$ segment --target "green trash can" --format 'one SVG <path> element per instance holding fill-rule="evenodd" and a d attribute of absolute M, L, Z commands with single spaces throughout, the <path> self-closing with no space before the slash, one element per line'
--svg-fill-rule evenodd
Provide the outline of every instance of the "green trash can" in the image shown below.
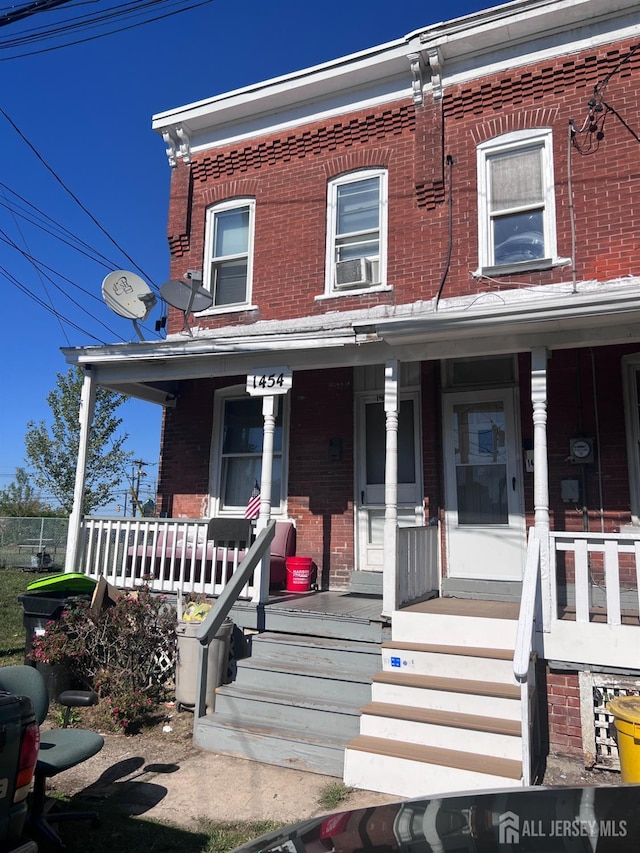
<path fill-rule="evenodd" d="M 56 701 L 60 693 L 75 686 L 65 664 L 56 664 L 52 665 L 33 661 L 30 656 L 32 651 L 34 638 L 45 634 L 47 623 L 59 620 L 63 612 L 81 600 L 89 601 L 96 583 L 93 579 L 73 573 L 59 575 L 33 582 L 27 587 L 27 591 L 17 597 L 23 608 L 23 623 L 25 630 L 25 663 L 36 667 L 42 674 L 47 684 L 50 701 Z"/>

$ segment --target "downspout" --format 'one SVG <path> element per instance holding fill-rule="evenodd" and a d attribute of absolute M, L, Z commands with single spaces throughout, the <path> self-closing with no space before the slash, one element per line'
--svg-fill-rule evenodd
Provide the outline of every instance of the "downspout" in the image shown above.
<path fill-rule="evenodd" d="M 448 214 L 447 237 L 448 242 L 445 266 L 434 302 L 434 311 L 438 311 L 438 306 L 450 267 L 452 252 L 453 228 L 453 208 L 452 185 L 452 179 L 453 159 L 451 155 L 447 155 L 446 160 L 446 164 L 448 168 Z"/>
<path fill-rule="evenodd" d="M 93 419 L 95 404 L 96 388 L 92 373 L 91 367 L 86 367 L 82 386 L 79 413 L 80 431 L 72 511 L 69 520 L 64 572 L 73 572 L 79 570 L 79 559 L 81 555 L 80 540 L 88 454 L 90 429 Z"/>

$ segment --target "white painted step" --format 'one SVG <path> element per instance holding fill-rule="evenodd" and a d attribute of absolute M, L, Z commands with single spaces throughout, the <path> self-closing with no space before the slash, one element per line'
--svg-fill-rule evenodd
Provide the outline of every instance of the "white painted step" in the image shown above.
<path fill-rule="evenodd" d="M 368 736 L 460 751 L 462 745 L 467 752 L 519 761 L 522 757 L 521 724 L 514 720 L 503 720 L 475 715 L 460 714 L 372 702 L 361 709 L 360 734 Z"/>
<path fill-rule="evenodd" d="M 517 685 L 513 670 L 513 650 L 507 649 L 476 648 L 461 646 L 391 641 L 382 645 L 382 656 L 383 670 L 389 672 L 401 672 L 455 678 L 463 678 Z"/>
<path fill-rule="evenodd" d="M 463 752 L 409 744 L 361 735 L 350 743 L 345 754 L 344 781 L 346 785 L 409 798 L 422 796 L 426 797 L 472 790 L 498 789 L 522 786 L 521 762 L 482 756 L 474 756 Z"/>
<path fill-rule="evenodd" d="M 392 620 L 392 641 L 433 644 L 447 644 L 485 648 L 514 649 L 517 625 L 517 607 L 503 602 L 464 601 L 445 599 L 436 599 L 421 605 L 414 605 L 394 612 Z"/>
<path fill-rule="evenodd" d="M 405 673 L 381 672 L 373 677 L 371 697 L 372 701 L 385 703 L 484 716 L 510 720 L 520 720 L 520 688 L 512 685 L 475 681 L 467 679 L 452 679 Z"/>

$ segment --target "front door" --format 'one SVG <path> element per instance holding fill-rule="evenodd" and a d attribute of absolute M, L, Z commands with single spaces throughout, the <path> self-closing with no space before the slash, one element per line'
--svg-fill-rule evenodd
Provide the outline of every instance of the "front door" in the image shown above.
<path fill-rule="evenodd" d="M 356 518 L 358 547 L 357 566 L 358 570 L 381 571 L 383 567 L 383 547 L 385 508 L 386 420 L 384 409 L 384 394 L 362 395 L 358 400 L 357 411 L 358 458 L 357 463 L 357 503 Z M 398 429 L 398 522 L 400 526 L 414 526 L 422 523 L 422 489 L 419 434 L 419 392 L 401 393 Z"/>
<path fill-rule="evenodd" d="M 525 527 L 520 455 L 515 410 L 515 393 L 513 389 L 496 389 L 469 392 L 444 394 L 444 425 L 447 557 L 449 577 L 495 580 L 521 580 L 525 557 Z"/>

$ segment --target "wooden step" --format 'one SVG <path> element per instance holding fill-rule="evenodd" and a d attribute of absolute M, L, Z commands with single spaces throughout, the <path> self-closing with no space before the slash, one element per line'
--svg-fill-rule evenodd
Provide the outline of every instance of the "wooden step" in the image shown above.
<path fill-rule="evenodd" d="M 430 747 L 362 735 L 359 735 L 348 744 L 348 749 L 383 756 L 444 767 L 454 768 L 465 771 L 516 780 L 520 780 L 522 776 L 522 765 L 519 761 L 434 747 Z"/>
<path fill-rule="evenodd" d="M 366 714 L 435 725 L 440 725 L 469 730 L 480 731 L 506 735 L 521 736 L 521 725 L 519 721 L 454 712 L 377 702 L 372 702 L 361 709 L 361 715 Z"/>
<path fill-rule="evenodd" d="M 509 649 L 495 648 L 484 648 L 465 646 L 442 644 L 436 644 L 394 641 L 389 641 L 382 644 L 381 648 L 386 649 L 393 649 L 436 654 L 445 654 L 502 660 L 512 660 L 514 655 L 514 651 Z"/>
<path fill-rule="evenodd" d="M 326 729 L 316 735 L 311 731 L 295 728 L 289 723 L 273 721 L 255 722 L 249 725 L 238 721 L 234 715 L 216 714 L 198 719 L 194 731 L 194 743 L 199 747 L 209 751 L 238 756 L 263 763 L 337 777 L 343 777 L 345 746 L 348 741 L 333 733 L 328 734 Z"/>
<path fill-rule="evenodd" d="M 460 693 L 508 699 L 520 699 L 521 694 L 519 686 L 514 685 L 445 677 L 420 675 L 398 672 L 380 672 L 372 677 L 372 683 L 417 688 L 456 693 Z"/>

